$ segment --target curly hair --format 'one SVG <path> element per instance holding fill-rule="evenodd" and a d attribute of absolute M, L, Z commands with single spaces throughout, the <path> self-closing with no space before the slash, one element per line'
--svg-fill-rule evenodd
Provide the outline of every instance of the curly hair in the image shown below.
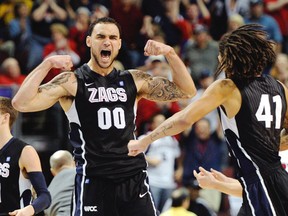
<path fill-rule="evenodd" d="M 215 77 L 217 77 L 220 73 L 224 71 L 227 78 L 243 79 L 247 79 L 261 75 L 265 67 L 274 64 L 276 58 L 276 54 L 274 50 L 275 43 L 272 41 L 267 39 L 267 33 L 264 31 L 262 26 L 257 24 L 248 24 L 244 25 L 233 31 L 224 35 L 219 44 L 219 51 L 221 59 L 215 72 Z"/>

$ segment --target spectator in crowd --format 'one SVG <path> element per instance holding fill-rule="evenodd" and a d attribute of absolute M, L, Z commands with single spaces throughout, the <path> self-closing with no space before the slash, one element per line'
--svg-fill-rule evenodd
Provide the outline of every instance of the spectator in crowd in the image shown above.
<path fill-rule="evenodd" d="M 195 123 L 195 125 L 186 131 L 182 134 L 183 136 L 181 141 L 183 148 L 183 184 L 186 185 L 195 179 L 193 174 L 193 170 L 198 170 L 198 167 L 201 166 L 207 168 L 207 169 L 212 167 L 215 169 L 221 170 L 226 164 L 228 156 L 226 148 L 223 137 L 223 133 L 220 127 L 212 134 L 209 119 L 203 118 Z M 203 198 L 205 198 L 212 209 L 218 212 L 220 206 L 221 200 L 221 195 L 219 192 L 210 190 L 204 190 L 200 193 L 202 193 Z"/>
<path fill-rule="evenodd" d="M 179 30 L 180 30 L 179 35 L 180 37 L 178 42 L 177 43 L 178 46 L 180 46 L 184 43 L 190 38 L 192 30 L 192 28 L 190 24 L 184 17 L 180 12 L 181 1 L 179 0 L 164 0 L 163 3 L 165 10 L 165 14 L 166 16 L 173 25 Z"/>
<path fill-rule="evenodd" d="M 11 14 L 10 9 L 8 9 L 4 6 L 3 8 L 4 3 L 2 4 L 0 4 L 0 27 L 1 25 L 0 32 L 0 63 L 2 63 L 5 58 L 10 57 L 14 57 L 15 47 L 15 43 L 10 39 L 9 34 L 9 30 L 8 23 L 5 23 L 5 19 L 3 16 L 7 13 L 5 12 L 6 8 Z"/>
<path fill-rule="evenodd" d="M 216 68 L 218 64 L 217 55 L 218 57 L 218 43 L 212 39 L 210 35 L 207 27 L 203 25 L 197 25 L 194 30 L 193 39 L 188 41 L 183 47 L 182 58 L 186 63 L 192 77 L 197 87 L 199 88 L 199 78 L 201 73 L 204 69 L 208 69 L 212 73 Z"/>
<path fill-rule="evenodd" d="M 228 14 L 226 6 L 226 0 L 212 0 L 214 1 L 209 1 L 208 8 L 210 12 L 211 18 L 211 22 L 209 28 L 209 32 L 214 41 L 219 41 L 223 34 L 224 34 L 227 32 L 227 28 Z"/>
<path fill-rule="evenodd" d="M 110 16 L 109 15 L 109 11 L 108 8 L 101 4 L 95 3 L 97 4 L 93 4 L 93 5 L 90 18 L 90 22 L 92 22 L 99 18 L 106 17 Z"/>
<path fill-rule="evenodd" d="M 228 30 L 226 31 L 230 32 L 234 30 L 235 30 L 241 26 L 245 24 L 244 19 L 240 14 L 236 13 L 232 14 L 230 17 L 229 15 L 228 22 Z"/>
<path fill-rule="evenodd" d="M 141 1 L 141 9 L 143 14 L 151 17 L 152 19 L 156 17 L 156 16 L 160 16 L 160 17 L 164 15 L 165 11 L 165 9 L 163 5 L 163 1 L 161 0 L 144 0 L 146 1 Z"/>
<path fill-rule="evenodd" d="M 87 33 L 90 22 L 90 16 L 91 12 L 85 7 L 79 7 L 76 11 L 76 18 L 74 23 L 69 29 L 69 34 L 68 38 L 75 42 L 76 44 L 76 50 L 75 50 L 78 54 L 80 58 L 80 63 L 78 64 L 83 64 L 83 63 L 88 61 L 89 57 L 89 49 L 86 49 L 88 48 L 82 45 L 85 44 Z"/>
<path fill-rule="evenodd" d="M 190 203 L 188 209 L 188 211 L 190 211 L 194 213 L 199 216 L 216 216 L 216 214 L 209 206 L 209 205 L 206 200 L 201 197 L 200 195 L 200 191 L 202 190 L 197 180 L 195 179 L 193 180 L 192 180 L 186 185 L 184 186 L 189 190 L 190 198 Z"/>
<path fill-rule="evenodd" d="M 185 15 L 185 19 L 190 23 L 191 27 L 191 32 L 190 36 L 191 36 L 196 26 L 200 24 L 203 25 L 208 26 L 208 28 L 210 24 L 210 20 L 211 16 L 209 11 L 206 5 L 203 0 L 196 0 L 196 2 L 192 3 L 189 2 L 186 6 L 185 11 L 186 11 Z"/>
<path fill-rule="evenodd" d="M 20 86 L 24 80 L 26 76 L 22 74 L 21 75 L 21 70 L 18 61 L 14 58 L 10 57 L 6 59 L 5 59 L 2 64 L 1 67 L 0 80 L 0 84 L 9 85 L 16 85 Z"/>
<path fill-rule="evenodd" d="M 181 29 L 179 29 L 179 28 L 175 22 L 177 19 L 175 21 L 175 16 L 174 14 L 179 12 L 179 8 L 175 8 L 172 14 L 169 11 L 167 7 L 169 4 L 169 0 L 160 1 L 156 1 L 152 0 L 152 4 L 154 8 L 154 2 L 155 2 L 155 8 L 153 9 L 150 7 L 148 5 L 149 0 L 147 1 L 143 1 L 142 5 L 142 9 L 144 14 L 144 23 L 149 27 L 146 27 L 148 32 L 151 26 L 156 25 L 160 27 L 161 31 L 163 32 L 166 37 L 165 40 L 167 44 L 175 48 L 178 52 L 179 54 L 179 49 L 182 37 Z M 177 7 L 179 7 L 178 0 L 172 0 L 172 4 L 177 5 Z M 165 6 L 166 3 L 166 8 Z"/>
<path fill-rule="evenodd" d="M 271 69 L 270 72 L 270 74 L 281 82 L 288 87 L 288 55 L 284 53 L 278 53 L 276 57 L 276 59 L 275 63 Z"/>
<path fill-rule="evenodd" d="M 19 0 L 2 0 L 0 6 L 0 20 L 2 21 L 3 25 L 3 26 L 7 26 L 11 20 L 15 18 L 15 14 L 13 12 L 15 5 L 19 3 L 21 1 Z M 32 0 L 21 0 L 29 9 L 30 10 L 32 6 L 33 2 Z"/>
<path fill-rule="evenodd" d="M 43 52 L 44 46 L 51 42 L 51 33 L 50 28 L 53 23 L 61 23 L 66 24 L 68 14 L 65 10 L 65 5 L 63 1 L 57 0 L 37 0 L 39 1 L 34 1 L 31 13 L 31 27 L 32 33 L 29 55 L 28 53 L 27 70 L 29 71 L 33 70 L 43 59 Z"/>
<path fill-rule="evenodd" d="M 64 8 L 67 13 L 67 23 L 66 23 L 68 28 L 73 25 L 74 25 L 76 18 L 76 9 L 73 8 L 71 4 L 71 0 L 63 0 L 64 4 Z M 88 7 L 87 10 L 89 10 Z"/>
<path fill-rule="evenodd" d="M 250 11 L 249 4 L 249 0 L 240 0 L 242 1 L 234 0 L 226 0 L 225 2 L 225 6 L 227 13 L 228 19 L 229 19 L 231 15 L 236 14 L 234 13 L 238 14 L 243 17 L 247 17 L 249 14 L 249 9 Z"/>
<path fill-rule="evenodd" d="M 214 78 L 211 74 L 212 72 L 207 69 L 203 69 L 205 70 L 201 71 L 199 79 L 199 87 L 198 87 L 196 95 L 191 99 L 189 99 L 189 103 L 191 103 L 194 101 L 199 99 L 203 94 L 206 89 L 213 83 L 214 79 Z M 206 115 L 205 118 L 209 120 L 211 133 L 214 133 L 219 127 L 220 123 L 218 115 L 216 108 L 215 110 Z"/>
<path fill-rule="evenodd" d="M 29 45 L 32 32 L 31 31 L 30 15 L 30 11 L 27 5 L 23 2 L 20 2 L 15 4 L 14 9 L 15 18 L 10 21 L 8 25 L 9 27 L 9 34 L 10 38 L 14 41 L 15 47 L 15 51 L 14 56 L 18 61 L 20 65 L 21 70 L 23 74 L 28 74 L 26 66 L 27 60 L 27 56 L 29 52 Z"/>
<path fill-rule="evenodd" d="M 172 192 L 176 187 L 177 185 L 175 173 L 178 171 L 175 171 L 175 167 L 180 168 L 179 164 L 174 162 L 177 162 L 180 155 L 180 149 L 178 141 L 173 136 L 167 136 L 167 137 L 160 139 L 155 142 L 151 143 L 150 147 L 146 152 L 146 159 L 148 163 L 147 171 L 150 185 L 150 189 L 153 197 L 156 208 L 161 212 L 165 203 L 170 197 Z M 152 117 L 150 128 L 152 130 L 159 126 L 167 118 L 162 114 L 157 114 Z M 141 136 L 138 138 L 141 139 Z"/>
<path fill-rule="evenodd" d="M 281 49 L 283 39 L 279 26 L 275 19 L 271 16 L 265 13 L 264 10 L 264 5 L 263 0 L 250 0 L 250 15 L 246 18 L 245 19 L 245 24 L 249 24 L 254 23 L 259 24 L 263 26 L 265 31 L 268 33 L 269 38 L 275 42 L 277 46 L 276 48 L 277 52 L 280 52 L 282 48 Z"/>
<path fill-rule="evenodd" d="M 123 37 L 122 35 L 122 47 L 125 48 L 131 61 L 129 66 L 125 59 L 120 59 L 123 64 L 125 68 L 134 68 L 139 66 L 143 64 L 145 58 L 142 52 L 143 48 L 139 43 L 139 39 L 140 35 L 139 33 L 143 23 L 143 15 L 141 10 L 138 6 L 134 0 L 111 0 L 111 6 L 109 15 L 117 21 L 121 25 Z"/>
<path fill-rule="evenodd" d="M 182 187 L 180 187 L 172 192 L 171 199 L 171 207 L 166 211 L 159 215 L 162 216 L 196 216 L 196 214 L 187 210 L 189 206 L 190 202 L 190 197 L 189 192 L 186 188 Z"/>
<path fill-rule="evenodd" d="M 50 163 L 50 171 L 54 177 L 49 185 L 48 189 L 51 194 L 52 202 L 49 208 L 45 209 L 45 215 L 50 216 L 66 216 L 71 214 L 71 209 L 72 199 L 74 187 L 75 173 L 76 175 L 75 167 L 75 163 L 72 155 L 69 151 L 65 150 L 59 150 L 52 154 L 49 161 Z"/>
<path fill-rule="evenodd" d="M 286 0 L 264 0 L 266 12 L 274 18 L 277 22 L 280 28 L 282 35 L 283 39 L 282 46 L 282 52 L 288 54 L 288 1 Z"/>
<path fill-rule="evenodd" d="M 68 29 L 65 25 L 58 23 L 56 23 L 51 25 L 50 30 L 51 28 L 52 38 L 52 42 L 44 46 L 43 54 L 43 58 L 46 58 L 53 55 L 70 55 L 72 60 L 73 66 L 76 67 L 79 65 L 80 61 L 80 57 L 77 53 L 76 44 L 76 42 L 71 39 L 68 38 Z M 48 82 L 62 71 L 59 69 L 51 69 L 51 70 L 47 76 L 45 77 L 44 82 Z"/>
<path fill-rule="evenodd" d="M 75 11 L 80 7 L 84 7 L 88 9 L 90 11 L 92 11 L 93 4 L 96 2 L 102 4 L 102 2 L 109 2 L 111 1 L 103 0 L 96 0 L 98 1 L 92 0 L 69 0 L 69 2 L 74 11 Z M 68 0 L 64 0 L 66 1 Z"/>

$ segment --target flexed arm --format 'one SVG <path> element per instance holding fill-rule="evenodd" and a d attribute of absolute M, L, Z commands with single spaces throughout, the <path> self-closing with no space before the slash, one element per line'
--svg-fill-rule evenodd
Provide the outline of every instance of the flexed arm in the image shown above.
<path fill-rule="evenodd" d="M 144 55 L 148 56 L 155 55 L 164 55 L 168 62 L 171 68 L 172 72 L 172 76 L 173 82 L 170 82 L 169 80 L 162 77 L 154 77 L 146 75 L 140 72 L 136 73 L 134 78 L 136 83 L 140 83 L 139 91 L 140 97 L 144 97 L 151 100 L 162 101 L 173 101 L 181 99 L 193 97 L 196 93 L 196 89 L 193 81 L 186 67 L 175 51 L 172 47 L 162 43 L 152 40 L 148 40 L 144 49 Z"/>
<path fill-rule="evenodd" d="M 46 59 L 38 66 L 27 76 L 16 94 L 12 100 L 13 107 L 19 111 L 24 112 L 30 112 L 42 110 L 49 108 L 59 100 L 59 98 L 72 95 L 72 91 L 69 87 L 75 78 L 74 73 L 70 72 L 61 73 L 48 83 L 40 86 L 41 83 L 52 67 L 53 68 L 58 68 L 64 70 L 70 70 L 73 65 L 72 64 L 71 57 L 68 55 L 59 55 L 55 56 L 52 56 Z"/>

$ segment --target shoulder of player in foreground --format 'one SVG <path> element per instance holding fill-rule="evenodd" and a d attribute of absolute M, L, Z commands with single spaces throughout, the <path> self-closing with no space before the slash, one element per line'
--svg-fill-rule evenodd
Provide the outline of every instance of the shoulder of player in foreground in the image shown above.
<path fill-rule="evenodd" d="M 227 78 L 223 79 L 219 79 L 214 81 L 208 88 L 212 89 L 210 88 L 214 88 L 213 89 L 215 88 L 226 89 L 234 90 L 232 89 L 236 88 L 236 87 L 235 83 L 230 79 Z"/>

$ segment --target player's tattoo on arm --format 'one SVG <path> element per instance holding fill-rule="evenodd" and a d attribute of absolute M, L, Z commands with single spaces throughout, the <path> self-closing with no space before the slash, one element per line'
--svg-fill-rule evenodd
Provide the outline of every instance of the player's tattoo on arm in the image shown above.
<path fill-rule="evenodd" d="M 159 139 L 158 136 L 158 135 L 162 133 L 166 136 L 166 131 L 172 128 L 173 128 L 174 122 L 169 123 L 168 125 L 161 127 L 160 131 L 159 132 L 155 132 L 154 136 L 152 133 L 151 136 L 151 142 L 153 142 L 158 139 Z"/>
<path fill-rule="evenodd" d="M 143 80 L 147 83 L 143 84 L 148 86 L 145 87 L 148 89 L 147 95 L 147 99 L 161 101 L 171 101 L 179 99 L 183 99 L 186 98 L 186 94 L 183 93 L 176 84 L 163 77 L 153 77 L 146 73 L 144 73 L 140 71 L 137 71 L 133 74 L 138 78 Z"/>
<path fill-rule="evenodd" d="M 170 100 L 174 100 L 185 97 L 185 94 L 178 88 L 176 84 L 171 82 L 168 80 L 164 78 L 162 78 L 158 77 L 160 78 L 155 78 L 148 82 L 148 89 L 150 90 L 148 95 L 148 99 L 149 98 L 153 100 L 159 100 L 165 101 Z"/>
<path fill-rule="evenodd" d="M 38 91 L 40 93 L 44 90 L 48 90 L 56 87 L 64 83 L 68 82 L 69 79 L 71 75 L 71 73 L 63 73 L 53 79 L 50 83 L 49 83 L 39 86 Z"/>

